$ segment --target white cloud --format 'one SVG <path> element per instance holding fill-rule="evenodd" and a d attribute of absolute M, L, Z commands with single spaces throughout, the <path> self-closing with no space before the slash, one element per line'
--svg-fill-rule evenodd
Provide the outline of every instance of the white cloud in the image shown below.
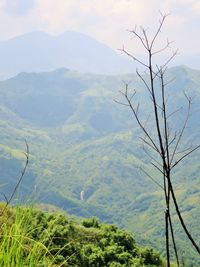
<path fill-rule="evenodd" d="M 37 19 L 46 24 L 46 30 L 56 33 L 58 33 L 68 29 L 84 32 L 93 36 L 109 44 L 114 47 L 121 45 L 124 37 L 119 36 L 125 36 L 126 30 L 132 28 L 136 23 L 141 24 L 145 23 L 149 26 L 149 21 L 158 14 L 158 3 L 161 1 L 155 0 L 149 1 L 127 0 L 103 0 L 99 1 L 87 0 L 47 0 L 39 0 L 37 10 Z"/>
<path fill-rule="evenodd" d="M 21 16 L 25 15 L 33 8 L 35 4 L 35 0 L 1 0 L 0 3 L 0 8 L 4 10 L 5 12 L 5 13 L 16 16 Z"/>
<path fill-rule="evenodd" d="M 199 14 L 200 12 L 200 4 L 199 0 L 145 0 L 56 0 L 15 0 L 17 4 L 14 9 L 19 11 L 26 7 L 29 12 L 20 17 L 12 16 L 11 11 L 9 15 L 5 12 L 5 4 L 11 0 L 0 0 L 0 7 L 1 11 L 0 22 L 0 31 L 2 38 L 6 38 L 17 34 L 35 30 L 43 30 L 52 33 L 58 34 L 66 30 L 73 30 L 85 33 L 92 36 L 101 41 L 115 48 L 121 47 L 122 43 L 127 43 L 129 40 L 129 35 L 125 29 L 131 29 L 136 24 L 151 28 L 157 26 L 159 15 L 159 9 L 163 12 L 170 12 L 171 16 L 167 20 L 163 32 L 170 38 L 177 41 L 177 46 L 180 46 L 188 52 L 190 48 L 200 51 L 200 42 L 197 31 L 197 26 L 200 22 Z M 26 6 L 22 6 L 22 3 L 32 3 L 35 1 L 34 5 Z M 139 50 L 138 45 L 133 48 Z"/>

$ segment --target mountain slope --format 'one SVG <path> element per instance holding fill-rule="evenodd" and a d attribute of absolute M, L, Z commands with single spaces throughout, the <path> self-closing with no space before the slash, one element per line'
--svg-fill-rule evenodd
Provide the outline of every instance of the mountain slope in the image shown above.
<path fill-rule="evenodd" d="M 143 119 L 150 114 L 150 107 L 147 103 L 148 98 L 142 85 L 134 74 L 118 76 L 90 75 L 84 75 L 64 69 L 60 69 L 49 73 L 22 73 L 15 77 L 5 81 L 0 82 L 0 102 L 1 110 L 0 114 L 1 138 L 1 191 L 9 195 L 9 194 L 23 163 L 24 137 L 28 141 L 31 153 L 29 169 L 17 197 L 24 199 L 27 195 L 28 200 L 56 205 L 73 214 L 81 216 L 97 216 L 110 222 L 115 222 L 132 230 L 136 233 L 138 240 L 144 243 L 151 243 L 155 246 L 163 248 L 164 235 L 162 218 L 163 214 L 164 202 L 160 189 L 141 172 L 140 167 L 146 170 L 159 181 L 160 176 L 151 166 L 149 160 L 141 148 L 141 142 L 139 138 L 141 134 L 130 113 L 124 106 L 117 105 L 112 99 L 119 99 L 118 90 L 123 88 L 122 80 L 132 81 L 133 87 L 138 89 L 137 100 L 143 103 L 140 107 L 140 113 Z M 183 90 L 194 97 L 192 109 L 193 116 L 185 133 L 183 145 L 199 143 L 200 138 L 199 134 L 200 126 L 198 122 L 200 94 L 200 72 L 183 67 L 169 69 L 167 76 L 170 81 L 175 75 L 176 79 L 168 88 L 169 92 L 169 108 L 171 112 L 186 104 Z M 173 180 L 182 212 L 192 232 L 198 239 L 200 231 L 197 223 L 200 212 L 199 155 L 199 150 L 187 160 L 174 174 Z M 172 117 L 171 124 L 176 130 L 181 126 L 184 119 L 185 109 L 183 108 L 181 112 Z M 185 239 L 178 224 L 175 225 L 179 238 L 180 249 L 186 246 Z M 190 262 L 198 264 L 197 256 L 189 248 L 185 253 Z M 84 201 L 80 201 L 80 194 L 84 190 Z M 149 126 L 152 130 L 155 124 L 150 120 Z"/>

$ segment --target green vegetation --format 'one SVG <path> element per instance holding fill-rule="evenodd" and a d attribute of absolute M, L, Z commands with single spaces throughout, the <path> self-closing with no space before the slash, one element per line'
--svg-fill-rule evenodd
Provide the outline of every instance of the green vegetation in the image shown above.
<path fill-rule="evenodd" d="M 61 266 L 103 267 L 105 266 L 114 267 L 143 267 L 147 266 L 151 267 L 162 266 L 162 261 L 158 253 L 148 248 L 142 248 L 138 246 L 133 238 L 129 233 L 119 229 L 114 225 L 100 224 L 96 218 L 84 219 L 81 224 L 67 217 L 63 214 L 58 212 L 54 213 L 49 213 L 29 207 L 22 207 L 12 208 L 8 207 L 6 211 L 0 218 L 1 223 L 0 238 L 0 266 L 5 267 L 21 267 L 30 266 L 34 267 Z M 1 203 L 1 208 L 4 206 Z"/>
<path fill-rule="evenodd" d="M 164 229 L 161 218 L 163 213 L 164 201 L 160 193 L 160 189 L 137 168 L 141 166 L 159 181 L 160 177 L 149 164 L 149 160 L 141 150 L 139 141 L 140 131 L 133 122 L 129 112 L 115 104 L 113 99 L 117 98 L 117 91 L 123 87 L 122 80 L 133 81 L 133 86 L 141 89 L 137 96 L 145 101 L 144 89 L 134 74 L 121 76 L 83 75 L 62 69 L 49 73 L 35 73 L 29 74 L 23 73 L 9 80 L 0 82 L 0 136 L 1 140 L 0 151 L 0 191 L 8 197 L 15 184 L 23 165 L 24 137 L 28 141 L 30 148 L 30 163 L 22 184 L 15 197 L 14 203 L 27 202 L 50 204 L 62 208 L 70 214 L 86 217 L 98 216 L 100 220 L 116 224 L 133 232 L 135 238 L 140 244 L 154 247 L 164 255 Z M 182 213 L 193 235 L 200 241 L 200 232 L 198 220 L 200 216 L 199 151 L 196 151 L 174 174 L 174 183 Z M 176 80 L 168 86 L 173 92 L 173 99 L 169 102 L 172 112 L 185 104 L 182 92 L 184 89 L 189 95 L 194 96 L 190 124 L 185 133 L 185 144 L 199 143 L 199 123 L 197 123 L 199 116 L 200 88 L 200 72 L 181 67 L 176 67 L 168 70 L 169 81 L 175 76 Z M 198 256 L 190 247 L 180 229 L 179 224 L 175 221 L 174 225 L 178 238 L 178 245 L 187 265 L 200 266 L 200 261 Z M 174 126 L 178 128 L 182 121 L 184 109 L 178 117 L 174 116 Z M 148 107 L 141 105 L 140 111 L 143 115 L 147 112 Z M 81 202 L 80 197 L 81 190 L 85 192 L 85 200 Z M 1 200 L 5 200 L 3 195 L 0 195 Z"/>

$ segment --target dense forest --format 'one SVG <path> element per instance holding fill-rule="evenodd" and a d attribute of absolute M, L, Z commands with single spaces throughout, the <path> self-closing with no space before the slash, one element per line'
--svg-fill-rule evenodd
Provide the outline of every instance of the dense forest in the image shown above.
<path fill-rule="evenodd" d="M 120 229 L 115 225 L 103 223 L 100 224 L 97 218 L 83 219 L 78 220 L 58 211 L 50 212 L 44 211 L 28 206 L 20 207 L 8 207 L 0 218 L 1 235 L 0 240 L 0 267 L 23 267 L 27 266 L 31 267 L 54 267 L 66 267 L 70 266 L 79 267 L 102 267 L 106 266 L 113 267 L 143 267 L 148 266 L 150 267 L 163 266 L 163 261 L 157 252 L 150 248 L 143 248 L 138 245 L 131 234 L 125 231 Z M 4 208 L 5 204 L 1 203 L 0 208 L 1 212 Z"/>

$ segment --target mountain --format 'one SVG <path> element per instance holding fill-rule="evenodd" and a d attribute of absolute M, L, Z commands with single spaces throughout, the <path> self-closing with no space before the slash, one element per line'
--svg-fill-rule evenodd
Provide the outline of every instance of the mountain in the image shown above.
<path fill-rule="evenodd" d="M 164 252 L 164 227 L 163 223 L 164 201 L 161 190 L 141 171 L 141 167 L 150 173 L 159 182 L 160 176 L 152 167 L 149 159 L 143 150 L 140 138 L 141 133 L 132 116 L 130 110 L 124 106 L 116 104 L 114 99 L 121 100 L 118 91 L 124 87 L 123 80 L 131 82 L 130 86 L 137 89 L 136 104 L 140 102 L 139 114 L 143 120 L 149 115 L 151 107 L 148 103 L 148 96 L 142 83 L 135 74 L 119 75 L 110 75 L 83 74 L 63 68 L 52 72 L 32 73 L 21 73 L 14 77 L 0 82 L 0 143 L 1 192 L 8 197 L 19 176 L 25 160 L 23 153 L 25 148 L 24 139 L 26 139 L 30 147 L 30 162 L 26 175 L 14 201 L 26 201 L 50 204 L 62 208 L 71 214 L 82 216 L 97 216 L 101 219 L 127 228 L 134 232 L 138 241 L 144 244 L 149 244 Z M 193 97 L 190 121 L 184 135 L 183 147 L 197 144 L 200 140 L 199 110 L 200 92 L 200 71 L 194 70 L 182 66 L 169 69 L 167 73 L 167 80 L 176 79 L 166 87 L 169 93 L 168 104 L 170 112 L 175 114 L 171 117 L 171 125 L 176 131 L 180 128 L 184 120 L 187 102 L 184 93 Z M 200 236 L 198 220 L 200 213 L 200 206 L 199 161 L 200 151 L 196 151 L 172 174 L 178 201 L 181 207 L 181 211 L 192 234 L 199 240 Z M 188 263 L 196 266 L 200 264 L 198 257 L 188 244 L 175 218 L 173 216 L 180 251 Z M 154 124 L 150 119 L 149 126 L 153 132 Z M 182 107 L 181 112 L 175 112 L 178 107 Z M 81 192 L 84 192 L 84 200 L 81 200 Z M 1 200 L 5 199 L 2 193 Z"/>
<path fill-rule="evenodd" d="M 13 76 L 21 72 L 32 72 L 49 71 L 57 68 L 64 67 L 83 72 L 110 74 L 130 72 L 133 67 L 128 60 L 119 55 L 119 54 L 107 46 L 88 36 L 77 32 L 67 31 L 62 34 L 57 36 L 52 36 L 42 32 L 33 32 L 5 41 L 0 41 L 0 56 L 1 60 L 0 65 L 0 77 L 4 78 Z"/>

